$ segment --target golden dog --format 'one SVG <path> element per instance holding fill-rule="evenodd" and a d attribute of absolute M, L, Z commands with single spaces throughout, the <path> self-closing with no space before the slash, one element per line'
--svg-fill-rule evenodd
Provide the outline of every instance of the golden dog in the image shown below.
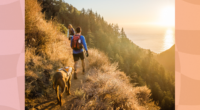
<path fill-rule="evenodd" d="M 61 107 L 62 104 L 62 96 L 65 91 L 69 96 L 70 94 L 71 81 L 72 75 L 72 67 L 63 67 L 65 68 L 58 69 L 56 73 L 54 74 L 53 79 L 53 89 L 56 91 L 58 104 L 60 104 Z M 59 95 L 59 86 L 61 88 L 61 92 Z M 67 83 L 68 81 L 68 85 L 67 87 Z"/>

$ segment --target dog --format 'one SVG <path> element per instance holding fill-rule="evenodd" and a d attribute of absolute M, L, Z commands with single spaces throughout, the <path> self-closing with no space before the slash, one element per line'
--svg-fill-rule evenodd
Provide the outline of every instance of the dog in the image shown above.
<path fill-rule="evenodd" d="M 60 104 L 61 107 L 62 105 L 62 96 L 65 91 L 67 94 L 68 95 L 72 94 L 70 93 L 71 81 L 72 77 L 73 69 L 72 67 L 65 67 L 63 68 L 58 69 L 56 73 L 54 74 L 53 79 L 53 89 L 56 91 L 58 104 Z M 61 92 L 59 95 L 59 86 L 61 88 Z M 68 86 L 67 84 L 68 82 Z"/>

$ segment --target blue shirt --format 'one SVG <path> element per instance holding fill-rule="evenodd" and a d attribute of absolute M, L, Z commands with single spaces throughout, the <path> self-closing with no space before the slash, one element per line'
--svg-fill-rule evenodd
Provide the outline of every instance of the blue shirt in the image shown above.
<path fill-rule="evenodd" d="M 81 35 L 80 38 L 81 42 L 83 45 L 86 51 L 88 51 L 86 42 L 84 36 Z M 77 54 L 83 52 L 83 49 L 79 49 L 81 50 L 73 50 L 73 54 Z M 72 43 L 73 37 L 71 39 L 71 46 L 72 48 Z"/>

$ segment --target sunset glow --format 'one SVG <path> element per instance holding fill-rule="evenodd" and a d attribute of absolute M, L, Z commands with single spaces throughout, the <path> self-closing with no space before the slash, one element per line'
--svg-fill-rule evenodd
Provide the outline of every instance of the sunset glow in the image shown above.
<path fill-rule="evenodd" d="M 174 43 L 175 13 L 175 0 L 128 0 L 125 2 L 121 0 L 114 0 L 116 1 L 108 0 L 100 0 L 102 1 L 94 0 L 83 0 L 85 1 L 77 0 L 73 0 L 69 1 L 67 0 L 63 0 L 74 6 L 79 10 L 86 9 L 84 10 L 90 9 L 94 12 L 96 12 L 101 15 L 107 23 L 114 24 L 118 24 L 119 28 L 123 28 L 128 38 L 132 40 L 132 42 L 141 47 L 145 49 L 150 49 L 154 52 L 159 53 L 171 47 Z M 111 7 L 110 4 L 114 4 Z"/>
<path fill-rule="evenodd" d="M 163 49 L 166 50 L 170 48 L 170 47 L 174 45 L 175 41 L 174 35 L 174 31 L 172 29 L 168 29 L 169 30 L 166 30 L 164 39 L 164 43 L 163 47 L 164 45 Z"/>
<path fill-rule="evenodd" d="M 174 27 L 175 25 L 175 7 L 169 6 L 167 7 L 166 7 L 161 10 L 159 19 L 157 23 L 157 25 L 169 27 Z"/>

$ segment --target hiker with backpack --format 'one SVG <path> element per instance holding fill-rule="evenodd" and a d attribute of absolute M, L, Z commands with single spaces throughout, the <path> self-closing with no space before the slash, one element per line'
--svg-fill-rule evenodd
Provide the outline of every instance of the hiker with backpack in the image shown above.
<path fill-rule="evenodd" d="M 75 63 L 74 66 L 74 79 L 77 79 L 77 74 L 76 69 L 77 71 L 77 65 L 79 58 L 80 58 L 82 62 L 82 66 L 83 70 L 82 69 L 83 74 L 85 72 L 84 55 L 83 46 L 86 51 L 86 57 L 87 57 L 89 56 L 87 46 L 85 39 L 83 35 L 81 35 L 81 31 L 82 31 L 80 26 L 78 27 L 77 27 L 75 31 L 76 31 L 76 33 L 71 39 L 71 47 L 73 50 L 73 58 Z"/>
<path fill-rule="evenodd" d="M 68 26 L 68 33 L 69 37 L 68 35 L 69 39 L 70 41 L 71 39 L 75 33 L 72 25 L 70 23 Z"/>

